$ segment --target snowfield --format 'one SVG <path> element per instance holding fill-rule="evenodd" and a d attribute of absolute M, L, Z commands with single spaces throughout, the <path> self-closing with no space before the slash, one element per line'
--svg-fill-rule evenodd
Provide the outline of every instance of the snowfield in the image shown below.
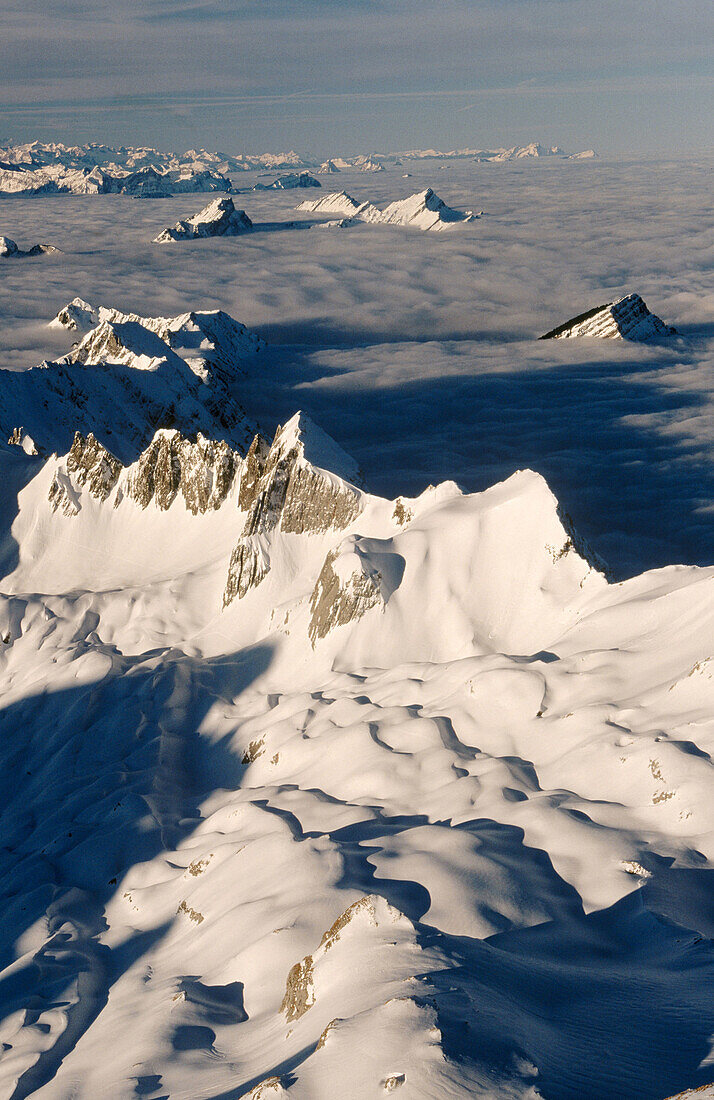
<path fill-rule="evenodd" d="M 489 210 L 471 233 L 412 234 L 365 219 L 349 235 L 266 231 L 184 243 L 178 252 L 150 244 L 162 226 L 196 208 L 191 196 L 140 206 L 120 194 L 67 199 L 38 196 L 2 200 L 3 228 L 19 239 L 56 239 L 64 256 L 9 265 L 0 288 L 0 431 L 0 874 L 4 931 L 0 964 L 0 1091 L 9 1097 L 354 1100 L 370 1097 L 589 1100 L 706 1096 L 714 1086 L 714 811 L 714 567 L 711 563 L 711 295 L 691 241 L 686 201 L 665 241 L 622 252 L 604 277 L 605 243 L 584 251 L 568 234 L 540 242 L 556 223 L 588 235 L 591 219 L 576 212 L 573 182 L 635 211 L 639 193 L 625 188 L 630 168 L 551 155 L 482 166 L 455 160 L 448 193 L 459 208 Z M 345 201 L 367 205 L 354 165 L 338 163 L 345 195 L 319 198 L 305 214 L 352 216 Z M 611 302 L 592 330 L 540 342 L 546 326 L 594 302 Z M 285 222 L 296 196 L 271 189 L 250 193 L 254 226 Z M 661 314 L 678 329 L 664 340 L 597 339 L 634 310 L 646 336 Z M 377 212 L 403 205 L 403 180 L 387 168 L 367 179 Z M 693 204 L 701 178 L 695 165 L 679 184 Z M 642 167 L 641 194 L 658 181 Z M 657 287 L 665 256 L 671 283 Z"/>

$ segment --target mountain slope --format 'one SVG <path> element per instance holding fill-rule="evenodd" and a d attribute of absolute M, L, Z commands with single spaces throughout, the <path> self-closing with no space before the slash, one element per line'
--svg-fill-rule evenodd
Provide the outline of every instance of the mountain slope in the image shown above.
<path fill-rule="evenodd" d="M 372 223 L 400 225 L 425 231 L 442 230 L 458 224 L 467 224 L 479 217 L 470 212 L 463 213 L 450 208 L 430 187 L 405 199 L 395 201 L 382 210 L 368 202 L 360 203 L 345 192 L 333 193 L 316 200 L 304 200 L 296 209 L 300 211 L 318 214 L 342 214 L 356 221 L 364 221 Z"/>
<path fill-rule="evenodd" d="M 169 243 L 174 241 L 221 236 L 234 236 L 252 230 L 252 222 L 243 210 L 236 209 L 231 198 L 214 200 L 196 214 L 185 220 L 181 220 L 172 227 L 165 229 L 154 239 L 154 243 Z"/>
<path fill-rule="evenodd" d="M 20 437 L 28 436 L 40 453 L 67 450 L 75 430 L 94 431 L 124 460 L 136 456 L 150 440 L 157 427 L 179 427 L 185 431 L 221 432 L 233 447 L 246 451 L 256 427 L 233 397 L 231 387 L 261 348 L 262 342 L 222 311 L 187 313 L 174 318 L 144 318 L 101 307 L 97 310 L 78 298 L 62 309 L 53 324 L 81 333 L 82 337 L 64 357 L 23 372 L 0 371 L 0 430 L 6 439 L 18 431 Z"/>
<path fill-rule="evenodd" d="M 68 454 L 43 461 L 11 448 L 0 456 L 18 487 L 2 505 L 15 552 L 1 584 L 3 843 L 0 875 L 6 920 L 0 1077 L 11 1095 L 286 1096 L 308 1099 L 392 1092 L 415 1097 L 608 1095 L 648 1098 L 708 1082 L 702 1063 L 714 1022 L 708 988 L 714 966 L 709 891 L 714 834 L 709 807 L 714 570 L 672 567 L 611 586 L 573 530 L 542 478 L 528 470 L 470 497 L 448 482 L 412 499 L 383 500 L 360 490 L 354 462 L 300 413 L 267 441 L 257 436 L 245 456 L 223 443 L 160 430 L 136 460 L 125 466 L 95 437 L 77 436 Z M 133 323 L 103 321 L 83 343 L 87 365 L 96 348 Z M 152 373 L 155 333 L 144 327 L 143 373 Z M 623 1036 L 602 1054 L 603 1035 Z"/>
<path fill-rule="evenodd" d="M 561 339 L 587 336 L 644 341 L 677 335 L 677 330 L 667 325 L 658 317 L 650 312 L 642 298 L 637 294 L 630 294 L 611 303 L 596 307 L 558 326 L 541 337 L 541 339 Z"/>

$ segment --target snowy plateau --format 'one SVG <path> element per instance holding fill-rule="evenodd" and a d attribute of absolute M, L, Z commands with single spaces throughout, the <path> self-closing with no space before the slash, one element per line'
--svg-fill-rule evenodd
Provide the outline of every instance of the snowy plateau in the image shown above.
<path fill-rule="evenodd" d="M 612 162 L 550 148 L 389 154 L 306 163 L 296 154 L 242 160 L 199 150 L 157 162 L 155 151 L 30 144 L 0 149 L 1 172 L 156 173 L 166 194 L 143 204 L 126 190 L 7 189 L 0 199 L 2 241 L 52 241 L 58 252 L 0 259 L 0 889 L 0 1094 L 11 1100 L 336 1100 L 388 1096 L 416 1100 L 687 1100 L 714 1095 L 714 538 L 714 300 L 710 264 L 714 225 L 704 210 L 712 159 Z M 297 204 L 295 188 L 256 185 L 307 170 L 339 173 L 339 191 Z M 226 192 L 198 200 L 175 182 L 240 172 L 246 215 Z M 350 233 L 302 231 L 345 223 Z"/>

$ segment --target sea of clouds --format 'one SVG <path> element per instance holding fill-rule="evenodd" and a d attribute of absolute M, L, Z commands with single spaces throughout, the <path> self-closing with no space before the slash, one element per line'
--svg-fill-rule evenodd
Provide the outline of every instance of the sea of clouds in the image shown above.
<path fill-rule="evenodd" d="M 341 189 L 382 204 L 431 185 L 451 206 L 485 212 L 472 226 L 437 234 L 367 225 L 332 230 L 284 228 L 305 192 L 248 192 L 235 198 L 257 225 L 256 233 L 237 238 L 155 245 L 150 240 L 163 228 L 201 209 L 210 196 L 194 195 L 151 201 L 118 196 L 1 198 L 0 232 L 26 248 L 40 240 L 62 248 L 63 256 L 0 262 L 0 367 L 21 370 L 66 351 L 71 338 L 46 329 L 46 322 L 73 296 L 143 314 L 174 314 L 190 309 L 223 308 L 265 337 L 271 347 L 240 387 L 241 400 L 269 430 L 302 407 L 360 461 L 369 489 L 391 496 L 414 493 L 448 477 L 473 492 L 526 466 L 543 472 L 562 505 L 619 577 L 673 563 L 711 564 L 714 511 L 714 278 L 711 266 L 714 232 L 709 196 L 714 162 L 704 157 L 694 160 L 560 162 L 480 165 L 467 161 L 406 163 L 375 175 L 352 172 L 322 178 L 323 193 Z M 658 346 L 592 340 L 538 342 L 538 335 L 579 312 L 632 291 L 640 292 L 651 309 L 682 334 Z M 242 188 L 255 181 L 253 175 L 235 180 Z"/>

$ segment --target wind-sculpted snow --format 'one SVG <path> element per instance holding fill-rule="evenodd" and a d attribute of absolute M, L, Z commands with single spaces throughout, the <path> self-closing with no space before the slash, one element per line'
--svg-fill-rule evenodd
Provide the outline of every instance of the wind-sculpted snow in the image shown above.
<path fill-rule="evenodd" d="M 183 240 L 221 236 L 234 236 L 252 229 L 253 223 L 243 210 L 237 210 L 231 198 L 214 200 L 191 218 L 179 221 L 175 226 L 165 229 L 154 239 L 154 243 L 162 243 Z"/>
<path fill-rule="evenodd" d="M 679 567 L 612 585 L 592 563 L 541 477 L 527 471 L 474 496 L 448 483 L 393 502 L 353 490 L 354 463 L 300 414 L 268 445 L 257 437 L 246 459 L 211 440 L 161 432 L 137 462 L 123 470 L 97 437 L 77 437 L 66 458 L 22 458 L 29 472 L 9 513 L 18 558 L 1 583 L 0 646 L 5 940 L 1 1076 L 9 1095 L 179 1094 L 320 1097 L 379 1095 L 401 1089 L 417 1097 L 607 1095 L 614 1080 L 619 1095 L 648 1100 L 707 1083 L 712 1014 L 710 761 L 714 571 Z M 282 526 L 288 495 L 274 477 L 284 461 L 323 480 L 360 509 L 316 526 Z M 60 481 L 73 508 L 53 508 L 47 494 Z M 270 500 L 252 534 L 243 533 L 261 496 Z"/>
<path fill-rule="evenodd" d="M 586 336 L 644 341 L 677 335 L 677 330 L 667 325 L 658 317 L 650 312 L 639 294 L 630 294 L 616 301 L 596 307 L 566 322 L 545 334 L 541 339 L 562 339 Z"/>
<path fill-rule="evenodd" d="M 632 563 L 709 560 L 707 240 L 699 212 L 708 167 L 579 164 L 550 156 L 537 163 L 443 165 L 454 205 L 489 209 L 476 234 L 379 232 L 247 234 L 236 249 L 209 241 L 175 254 L 148 242 L 191 205 L 186 198 L 141 204 L 113 196 L 9 199 L 7 228 L 18 240 L 54 239 L 66 252 L 59 263 L 6 263 L 1 284 L 3 364 L 24 368 L 47 354 L 78 386 L 26 391 L 0 442 L 0 898 L 4 918 L 0 958 L 0 1091 L 8 1096 L 325 1098 L 361 1096 L 571 1098 L 692 1096 L 712 1085 L 712 814 L 714 570 L 674 564 L 642 573 Z M 614 300 L 632 285 L 683 334 L 672 341 L 537 341 L 545 328 L 591 302 Z M 170 426 L 158 401 L 146 412 L 160 373 L 169 398 L 218 392 L 216 377 L 266 426 L 239 445 L 204 403 L 200 438 L 184 411 Z M 294 195 L 254 191 L 256 221 L 290 216 Z M 368 186 L 381 208 L 400 198 L 403 182 L 389 164 Z M 596 550 L 614 550 L 617 584 L 578 533 L 581 518 Z M 224 309 L 271 339 L 267 355 L 250 336 Z M 354 462 L 313 423 L 316 417 L 360 462 Z M 408 165 L 424 187 L 435 166 Z M 359 195 L 359 181 L 345 169 L 345 189 Z"/>

